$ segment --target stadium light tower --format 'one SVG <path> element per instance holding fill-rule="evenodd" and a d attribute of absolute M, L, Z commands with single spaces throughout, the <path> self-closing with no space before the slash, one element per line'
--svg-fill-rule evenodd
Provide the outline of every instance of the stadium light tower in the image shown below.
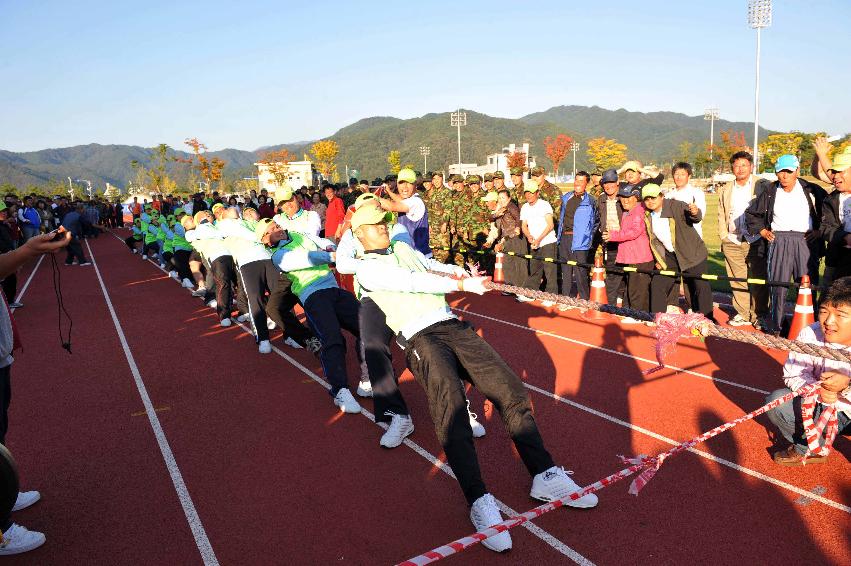
<path fill-rule="evenodd" d="M 459 175 L 461 172 L 461 135 L 460 137 L 461 126 L 467 126 L 467 119 L 466 112 L 462 112 L 459 107 L 458 111 L 451 113 L 451 126 L 457 127 L 457 139 L 458 157 Z"/>
<path fill-rule="evenodd" d="M 574 180 L 575 182 L 576 168 L 576 153 L 579 148 L 579 144 L 575 142 L 571 142 L 570 149 L 573 153 L 573 174 Z"/>
<path fill-rule="evenodd" d="M 423 171 L 424 175 L 428 170 L 427 165 L 427 159 L 430 154 L 430 147 L 428 146 L 420 146 L 419 149 L 420 154 L 423 156 L 424 160 L 424 167 Z"/>
<path fill-rule="evenodd" d="M 759 174 L 758 128 L 759 126 L 759 97 L 760 75 L 761 28 L 771 27 L 772 19 L 772 11 L 771 0 L 748 0 L 748 23 L 751 28 L 757 30 L 756 55 L 755 92 L 755 111 L 753 145 L 753 152 L 755 172 Z"/>
<path fill-rule="evenodd" d="M 714 121 L 719 119 L 719 108 L 709 108 L 705 110 L 704 116 L 704 120 L 710 121 L 710 163 L 713 158 L 714 134 Z"/>

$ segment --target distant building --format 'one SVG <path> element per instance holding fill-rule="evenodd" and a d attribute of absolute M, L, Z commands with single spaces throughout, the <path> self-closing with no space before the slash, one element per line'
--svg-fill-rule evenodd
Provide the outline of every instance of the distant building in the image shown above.
<path fill-rule="evenodd" d="M 530 169 L 537 165 L 535 156 L 530 156 L 530 146 L 527 142 L 518 146 L 512 143 L 502 149 L 500 153 L 491 154 L 486 156 L 486 164 L 480 165 L 474 163 L 470 164 L 452 164 L 448 166 L 448 174 L 475 175 L 483 176 L 486 173 L 493 173 L 497 171 L 504 171 L 507 186 L 512 186 L 510 179 L 510 175 L 509 168 L 507 164 L 507 156 L 512 153 L 519 151 L 525 153 L 527 157 L 527 168 Z M 528 179 L 528 172 L 524 174 L 524 179 Z"/>
<path fill-rule="evenodd" d="M 282 165 L 281 166 L 287 179 L 285 184 L 296 191 L 302 186 L 309 186 L 318 184 L 317 180 L 318 178 L 313 169 L 312 162 L 308 161 L 293 161 Z M 277 192 L 285 187 L 279 185 L 274 174 L 272 172 L 269 164 L 261 163 L 253 164 L 258 167 L 258 183 L 261 190 L 266 189 L 270 194 L 274 195 L 277 202 Z"/>

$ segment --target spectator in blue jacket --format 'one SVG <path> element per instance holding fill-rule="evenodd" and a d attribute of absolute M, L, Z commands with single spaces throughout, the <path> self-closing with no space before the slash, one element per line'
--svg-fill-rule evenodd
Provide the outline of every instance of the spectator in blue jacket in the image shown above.
<path fill-rule="evenodd" d="M 85 257 L 79 240 L 82 236 L 83 232 L 82 222 L 83 204 L 78 204 L 63 216 L 62 226 L 71 234 L 71 239 L 66 249 L 67 253 L 65 263 L 67 265 L 71 265 L 76 258 L 80 266 L 87 266 L 92 264 Z"/>
<path fill-rule="evenodd" d="M 582 264 L 590 263 L 594 238 L 599 222 L 599 216 L 594 198 L 588 194 L 586 189 L 591 176 L 586 171 L 578 171 L 574 181 L 574 192 L 562 194 L 557 236 L 559 247 L 559 258 L 563 260 L 572 260 Z M 589 276 L 588 266 L 580 265 L 575 266 L 562 264 L 562 293 L 569 296 L 575 275 L 578 297 L 587 301 L 590 297 Z"/>

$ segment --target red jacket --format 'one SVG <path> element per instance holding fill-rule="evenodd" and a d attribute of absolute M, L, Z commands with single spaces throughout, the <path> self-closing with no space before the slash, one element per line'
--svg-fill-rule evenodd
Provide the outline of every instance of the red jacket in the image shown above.
<path fill-rule="evenodd" d="M 341 198 L 335 196 L 328 204 L 326 213 L 325 232 L 326 237 L 331 238 L 335 237 L 338 226 L 342 223 L 345 217 L 345 209 Z"/>
<path fill-rule="evenodd" d="M 616 261 L 621 264 L 628 264 L 632 265 L 652 261 L 653 257 L 650 247 L 649 239 L 645 225 L 645 208 L 639 203 L 631 210 L 622 216 L 620 224 L 621 230 L 609 231 L 609 240 L 613 242 L 619 242 Z"/>

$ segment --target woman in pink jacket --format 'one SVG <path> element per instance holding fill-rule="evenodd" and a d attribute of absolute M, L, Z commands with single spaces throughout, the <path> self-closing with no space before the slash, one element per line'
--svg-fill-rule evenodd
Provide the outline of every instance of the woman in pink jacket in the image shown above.
<path fill-rule="evenodd" d="M 616 261 L 618 267 L 632 266 L 645 271 L 653 270 L 655 265 L 645 224 L 645 210 L 641 201 L 641 189 L 633 185 L 625 185 L 618 191 L 618 198 L 625 212 L 620 223 L 620 230 L 604 232 L 603 237 L 605 241 L 619 242 Z M 639 272 L 626 272 L 627 288 L 626 293 L 629 307 L 646 312 L 650 310 L 650 291 L 651 275 Z M 641 322 L 626 316 L 621 322 L 628 323 L 636 323 Z"/>

